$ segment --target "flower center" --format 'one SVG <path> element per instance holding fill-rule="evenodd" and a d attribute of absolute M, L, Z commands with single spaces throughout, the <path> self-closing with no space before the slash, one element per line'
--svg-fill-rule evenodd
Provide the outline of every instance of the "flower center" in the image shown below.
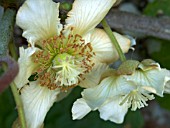
<path fill-rule="evenodd" d="M 42 44 L 41 49 L 34 53 L 32 57 L 35 64 L 36 62 L 38 66 L 36 72 L 38 79 L 40 82 L 41 86 L 46 86 L 50 89 L 53 89 L 60 88 L 64 90 L 75 86 L 79 84 L 80 80 L 82 80 L 84 74 L 89 72 L 93 69 L 92 68 L 94 65 L 93 61 L 93 57 L 95 54 L 92 47 L 90 43 L 86 43 L 79 34 L 75 35 L 70 34 L 66 36 L 62 34 L 60 36 L 56 36 L 42 42 Z"/>
<path fill-rule="evenodd" d="M 67 61 L 71 58 L 74 58 L 72 56 L 67 53 L 62 53 L 64 54 L 60 54 L 56 55 L 52 62 L 53 62 L 54 67 L 55 66 L 60 65 L 63 63 L 69 62 Z"/>

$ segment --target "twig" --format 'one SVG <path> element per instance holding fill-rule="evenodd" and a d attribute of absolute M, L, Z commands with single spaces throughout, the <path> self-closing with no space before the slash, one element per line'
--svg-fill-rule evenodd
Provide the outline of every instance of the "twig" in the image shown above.
<path fill-rule="evenodd" d="M 152 36 L 164 39 L 170 40 L 170 18 L 166 17 L 162 17 L 158 18 L 151 17 L 140 15 L 130 13 L 116 10 L 112 9 L 109 13 L 106 18 L 108 22 L 111 27 L 111 28 L 129 31 L 135 33 L 139 33 L 143 34 L 147 36 Z"/>
<path fill-rule="evenodd" d="M 7 65 L 7 71 L 5 71 L 5 72 L 0 78 L 0 93 L 11 83 L 17 74 L 19 70 L 17 62 L 13 60 L 10 56 L 3 56 L 5 57 L 0 57 L 0 63 L 6 63 Z"/>

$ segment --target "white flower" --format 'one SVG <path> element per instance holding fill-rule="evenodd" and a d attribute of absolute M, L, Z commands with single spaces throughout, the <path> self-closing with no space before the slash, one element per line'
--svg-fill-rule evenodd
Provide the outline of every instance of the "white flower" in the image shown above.
<path fill-rule="evenodd" d="M 16 17 L 16 22 L 23 30 L 23 35 L 31 45 L 27 49 L 20 48 L 20 56 L 19 60 L 20 72 L 15 80 L 16 86 L 20 89 L 22 98 L 28 127 L 36 128 L 41 126 L 47 112 L 55 100 L 61 99 L 58 93 L 62 90 L 65 91 L 79 84 L 86 88 L 84 83 L 80 81 L 84 80 L 89 81 L 92 87 L 99 79 L 95 81 L 87 75 L 95 75 L 95 73 L 99 73 L 98 77 L 108 67 L 102 63 L 110 63 L 118 58 L 117 53 L 108 36 L 102 29 L 95 28 L 101 21 L 116 1 L 116 0 L 77 0 L 73 3 L 73 8 L 68 14 L 64 28 L 62 24 L 60 24 L 59 13 L 59 3 L 55 3 L 51 0 L 27 0 L 20 8 Z M 126 52 L 130 49 L 130 40 L 116 33 L 114 33 L 120 44 L 123 51 Z M 29 81 L 30 75 L 34 76 L 34 81 Z"/>
<path fill-rule="evenodd" d="M 168 69 L 167 74 L 165 80 L 166 81 L 164 89 L 164 93 L 170 94 L 170 71 Z"/>
<path fill-rule="evenodd" d="M 149 60 L 145 60 L 140 63 L 137 61 L 130 60 L 123 63 L 118 69 L 119 70 L 110 70 L 109 73 L 110 75 L 102 80 L 98 86 L 93 86 L 95 87 L 85 89 L 82 93 L 82 98 L 77 100 L 73 105 L 72 111 L 73 117 L 73 119 L 79 119 L 83 118 L 86 114 L 90 112 L 90 111 L 99 110 L 100 114 L 100 117 L 105 120 L 109 120 L 114 122 L 117 123 L 122 123 L 125 115 L 129 107 L 134 111 L 148 105 L 147 102 L 149 100 L 153 100 L 154 98 L 153 94 L 155 94 L 159 96 L 163 96 L 164 89 L 165 85 L 167 85 L 170 78 L 169 71 L 165 69 L 161 69 L 158 63 L 153 62 L 155 61 Z M 85 105 L 84 109 L 82 111 L 79 107 L 83 105 Z M 168 85 L 167 88 L 169 87 Z"/>

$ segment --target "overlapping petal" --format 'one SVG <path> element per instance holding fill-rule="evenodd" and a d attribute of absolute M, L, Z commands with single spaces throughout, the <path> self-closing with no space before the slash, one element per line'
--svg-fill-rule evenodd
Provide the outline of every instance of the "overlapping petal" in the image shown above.
<path fill-rule="evenodd" d="M 122 105 L 120 105 L 121 100 L 122 102 L 122 97 L 120 96 L 116 96 L 108 99 L 97 109 L 100 113 L 100 117 L 105 120 L 109 120 L 116 123 L 122 123 L 124 119 L 124 117 L 128 110 L 128 107 L 126 103 Z M 74 120 L 77 119 L 81 119 L 85 116 L 91 111 L 95 111 L 91 109 L 83 98 L 79 98 L 81 99 L 77 99 L 74 103 L 72 109 L 72 116 Z"/>
<path fill-rule="evenodd" d="M 100 84 L 95 87 L 86 89 L 82 92 L 82 96 L 86 101 L 90 108 L 93 110 L 101 106 L 108 98 L 120 95 L 123 95 L 128 93 L 136 87 L 133 83 L 134 82 L 127 82 L 125 78 L 124 80 L 124 77 L 118 77 L 114 75 L 111 76 L 106 78 L 102 80 Z"/>
<path fill-rule="evenodd" d="M 73 120 L 77 119 L 81 119 L 91 111 L 91 109 L 87 104 L 83 98 L 79 98 L 81 99 L 77 99 L 74 103 L 72 109 L 72 116 Z"/>
<path fill-rule="evenodd" d="M 122 123 L 124 120 L 124 118 L 128 110 L 128 105 L 126 103 L 122 105 L 120 105 L 121 100 L 122 102 L 122 97 L 120 96 L 116 96 L 112 98 L 107 100 L 102 106 L 98 109 L 100 113 L 100 117 L 105 120 L 109 120 L 116 123 Z"/>
<path fill-rule="evenodd" d="M 33 62 L 31 58 L 31 55 L 33 55 L 37 49 L 38 48 L 33 47 L 29 47 L 26 49 L 25 49 L 22 47 L 21 46 L 19 50 L 20 56 L 18 60 L 19 68 L 19 72 L 14 81 L 17 87 L 18 88 L 22 88 L 25 84 L 29 82 L 28 79 L 31 75 L 35 69 L 36 67 L 36 66 Z"/>
<path fill-rule="evenodd" d="M 168 70 L 167 69 L 167 74 L 165 78 L 165 82 L 167 82 L 165 84 L 164 93 L 166 93 L 170 94 L 170 71 Z"/>
<path fill-rule="evenodd" d="M 72 28 L 70 27 L 74 28 L 74 31 L 76 34 L 83 35 L 85 34 L 96 27 L 101 21 L 105 16 L 116 1 L 116 0 L 81 0 L 75 0 L 73 4 L 72 10 L 68 13 L 68 18 L 66 20 L 66 24 L 65 29 Z"/>
<path fill-rule="evenodd" d="M 118 59 L 119 57 L 117 52 L 115 48 L 110 39 L 106 33 L 103 29 L 96 29 L 98 28 L 94 29 L 94 31 L 92 31 L 90 41 L 92 45 L 93 49 L 96 54 L 96 59 L 101 62 L 106 63 L 111 63 Z M 130 50 L 131 45 L 130 40 L 124 36 L 121 35 L 115 32 L 113 33 L 117 40 L 121 48 L 124 53 L 128 52 L 129 48 Z"/>
<path fill-rule="evenodd" d="M 55 3 L 51 0 L 27 0 L 20 8 L 18 12 L 16 17 L 16 21 L 17 25 L 21 27 L 23 30 L 23 36 L 32 44 L 41 40 L 43 40 L 53 36 L 60 33 L 60 31 L 62 27 L 60 23 L 59 14 L 59 4 L 57 3 Z"/>
<path fill-rule="evenodd" d="M 166 78 L 167 70 L 165 69 L 152 69 L 150 70 L 144 71 L 140 70 L 136 70 L 134 73 L 134 74 L 127 76 L 126 75 L 127 80 L 134 81 L 140 86 L 144 86 L 146 90 L 147 88 L 147 87 L 151 87 L 151 88 L 155 89 L 156 93 L 155 91 L 155 95 L 156 94 L 162 97 L 163 96 L 164 88 L 164 87 L 166 83 L 167 82 L 165 78 Z M 149 90 L 150 92 L 150 88 L 148 88 L 148 92 Z M 152 92 L 153 94 L 154 92 L 153 90 Z"/>
<path fill-rule="evenodd" d="M 35 82 L 30 82 L 30 85 L 25 85 L 21 92 L 21 96 L 23 103 L 26 118 L 27 126 L 29 128 L 40 128 L 43 123 L 45 117 L 48 111 L 53 104 L 56 99 L 57 94 L 59 94 L 59 89 L 54 90 L 50 90 L 46 87 L 41 87 L 38 82 L 39 81 L 33 81 Z"/>
<path fill-rule="evenodd" d="M 84 80 L 80 80 L 82 81 L 78 84 L 82 87 L 87 88 L 94 87 L 99 84 L 101 78 L 103 73 L 108 69 L 108 66 L 106 64 L 102 63 L 96 63 L 95 67 L 93 67 L 92 71 L 87 74 L 86 74 L 82 77 L 84 77 Z"/>
<path fill-rule="evenodd" d="M 164 93 L 166 93 L 170 94 L 170 80 L 166 83 Z"/>

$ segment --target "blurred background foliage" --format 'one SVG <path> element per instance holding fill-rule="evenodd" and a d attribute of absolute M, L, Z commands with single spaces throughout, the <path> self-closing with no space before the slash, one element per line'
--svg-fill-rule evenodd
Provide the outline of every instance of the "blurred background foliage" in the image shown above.
<path fill-rule="evenodd" d="M 153 114 L 152 109 L 154 112 L 153 106 L 155 109 L 154 105 L 159 106 L 160 104 L 159 110 L 156 109 L 160 118 L 160 112 L 166 112 L 167 117 L 166 118 L 170 120 L 170 95 L 165 95 L 164 98 L 160 98 L 156 97 L 156 101 L 152 101 L 155 103 L 149 103 L 150 108 L 144 108 L 135 112 L 130 112 L 126 115 L 125 122 L 120 125 L 115 124 L 109 121 L 104 121 L 100 119 L 98 112 L 92 112 L 81 120 L 72 121 L 71 108 L 73 103 L 77 98 L 81 97 L 80 92 L 81 94 L 82 88 L 76 87 L 65 99 L 59 102 L 55 103 L 48 113 L 46 118 L 44 128 L 66 128 L 70 127 L 75 128 L 153 128 L 155 123 L 158 128 L 169 128 L 169 125 L 158 125 L 160 120 L 150 117 L 152 115 L 156 116 L 156 113 Z M 137 39 L 136 51 L 132 54 L 136 54 L 140 58 L 151 58 L 160 63 L 162 67 L 170 69 L 170 54 L 169 56 L 170 41 L 166 40 L 158 39 L 154 37 L 144 37 L 140 38 L 136 37 Z M 170 4 L 170 0 L 123 0 L 123 4 L 129 3 L 135 7 L 138 12 L 145 15 L 155 17 L 165 17 L 170 16 L 170 10 L 169 6 Z M 12 124 L 17 117 L 17 113 L 14 102 L 12 94 L 10 88 L 9 88 L 0 94 L 0 128 L 11 128 Z M 60 15 L 62 19 L 66 19 L 65 14 L 71 7 L 65 3 L 61 6 L 61 10 L 66 7 L 66 10 L 62 10 Z M 17 6 L 22 3 L 15 0 L 7 0 L 5 5 L 5 0 L 0 0 L 0 4 L 3 6 L 8 7 L 9 4 L 17 2 Z M 18 36 L 18 29 L 15 32 L 14 40 L 21 41 L 21 39 L 17 40 L 21 35 Z M 0 19 L 2 14 L 1 14 L 3 10 L 0 6 Z M 72 1 L 66 0 L 62 0 L 62 2 L 70 2 Z M 4 72 L 0 67 L 0 75 Z M 148 119 L 152 119 L 152 121 L 148 121 Z M 161 116 L 162 120 L 164 118 Z M 20 44 L 15 44 L 18 45 Z"/>

